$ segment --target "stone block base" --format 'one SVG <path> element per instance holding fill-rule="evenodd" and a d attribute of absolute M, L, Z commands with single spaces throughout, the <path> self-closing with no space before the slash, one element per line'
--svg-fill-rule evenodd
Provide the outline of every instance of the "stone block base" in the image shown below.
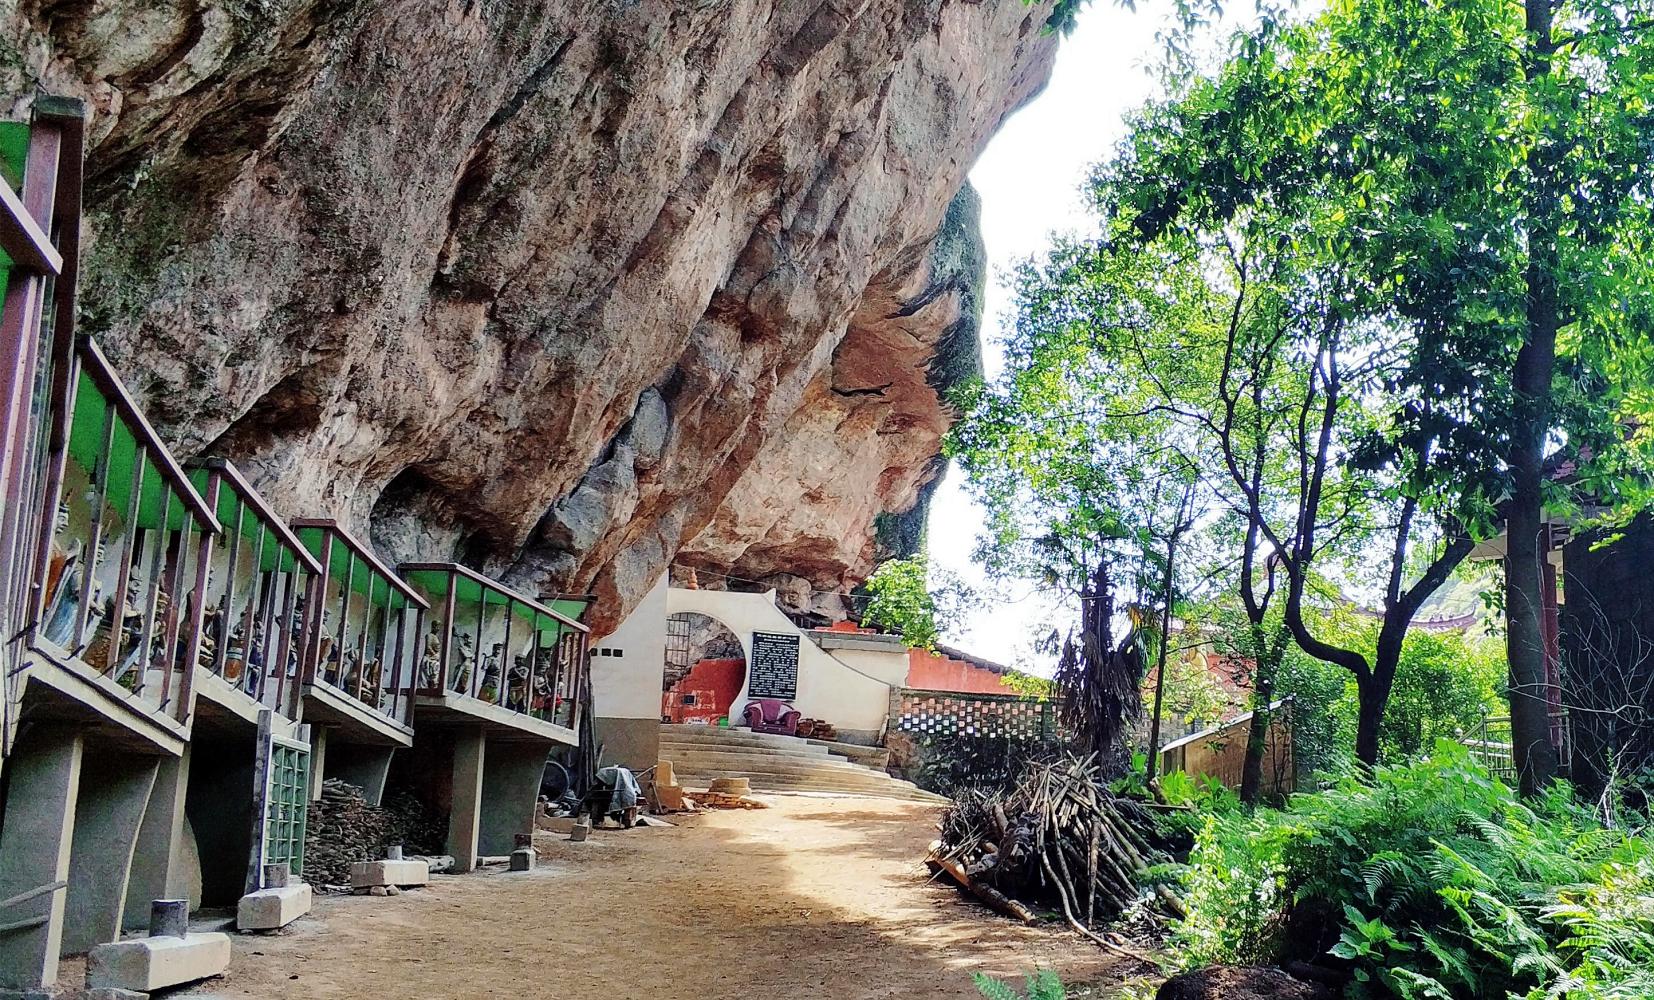
<path fill-rule="evenodd" d="M 534 869 L 536 858 L 535 851 L 529 847 L 513 851 L 509 860 L 509 870 L 513 872 L 526 872 Z"/>
<path fill-rule="evenodd" d="M 309 884 L 300 882 L 284 887 L 263 889 L 243 896 L 238 903 L 236 925 L 240 931 L 274 930 L 283 927 L 309 912 L 312 906 L 312 890 Z"/>
<path fill-rule="evenodd" d="M 89 989 L 118 989 L 149 992 L 223 974 L 230 967 L 231 943 L 228 935 L 221 933 L 192 933 L 183 938 L 171 937 L 154 937 L 126 940 L 97 946 L 89 952 L 87 967 L 87 985 Z"/>
<path fill-rule="evenodd" d="M 351 867 L 351 884 L 353 889 L 368 888 L 379 886 L 413 887 L 427 885 L 429 881 L 429 868 L 426 862 L 417 860 L 381 860 L 377 861 L 353 863 Z"/>

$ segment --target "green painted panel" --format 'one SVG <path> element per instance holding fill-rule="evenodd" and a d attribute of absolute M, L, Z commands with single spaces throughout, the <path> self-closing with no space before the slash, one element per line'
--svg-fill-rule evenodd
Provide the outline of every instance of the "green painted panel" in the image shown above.
<path fill-rule="evenodd" d="M 399 610 L 407 605 L 407 598 L 391 584 L 388 578 L 355 554 L 342 539 L 336 539 L 330 559 L 329 575 L 340 587 L 349 576 L 352 593 L 367 595 L 369 603 L 375 608 Z M 316 527 L 305 527 L 297 530 L 299 539 L 306 549 L 320 561 L 324 558 L 329 531 Z"/>
<path fill-rule="evenodd" d="M 574 621 L 581 621 L 583 615 L 587 612 L 591 605 L 590 600 L 552 599 L 543 603 L 545 603 L 555 611 Z"/>
<path fill-rule="evenodd" d="M 30 127 L 26 122 L 9 121 L 0 123 L 0 176 L 17 192 L 21 192 L 27 157 L 30 133 Z M 4 288 L 9 276 L 10 267 L 13 261 L 5 251 L 0 249 L 0 288 Z"/>
<path fill-rule="evenodd" d="M 24 179 L 30 135 L 29 123 L 16 121 L 0 122 L 0 174 L 15 191 L 20 191 Z"/>
<path fill-rule="evenodd" d="M 239 513 L 241 536 L 251 544 L 251 551 L 259 551 L 260 537 L 263 536 L 263 555 L 260 562 L 260 571 L 268 571 L 278 568 L 290 572 L 298 563 L 298 559 L 269 522 L 262 517 L 254 506 L 244 500 L 228 478 L 220 482 L 220 490 L 215 512 L 225 537 L 217 544 L 228 544 L 229 536 L 236 531 Z M 208 497 L 209 469 L 197 467 L 188 471 L 189 480 L 203 498 Z"/>
<path fill-rule="evenodd" d="M 272 742 L 265 823 L 265 863 L 288 863 L 292 875 L 302 874 L 308 803 L 309 750 L 305 748 Z"/>
<path fill-rule="evenodd" d="M 79 379 L 70 430 L 69 457 L 85 471 L 89 478 L 95 478 L 105 439 L 105 422 L 111 411 L 111 404 L 91 376 L 83 370 Z M 160 466 L 146 458 L 140 482 L 136 525 L 150 530 L 160 526 L 164 505 L 167 528 L 176 530 L 193 521 L 188 508 L 172 487 Z M 109 508 L 123 523 L 131 510 L 133 471 L 139 452 L 137 438 L 116 413 L 109 438 L 107 496 Z"/>
<path fill-rule="evenodd" d="M 440 614 L 450 586 L 456 587 L 455 598 L 458 605 L 476 606 L 480 601 L 491 607 L 502 607 L 516 599 L 501 591 L 484 585 L 470 576 L 449 570 L 409 570 L 403 578 L 422 593 L 430 604 L 434 614 Z M 552 641 L 571 629 L 556 618 L 530 608 L 518 601 L 520 612 L 513 614 L 513 618 L 537 629 L 543 640 Z"/>

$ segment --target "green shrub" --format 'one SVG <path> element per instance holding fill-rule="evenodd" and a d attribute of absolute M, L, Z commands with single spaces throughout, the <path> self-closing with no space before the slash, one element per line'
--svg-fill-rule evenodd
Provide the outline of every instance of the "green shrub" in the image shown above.
<path fill-rule="evenodd" d="M 1504 1000 L 1508 997 L 1619 1000 L 1653 997 L 1647 971 L 1654 956 L 1654 855 L 1645 839 L 1599 826 L 1561 786 L 1537 805 L 1524 804 L 1455 745 L 1442 741 L 1431 758 L 1412 764 L 1379 768 L 1368 785 L 1348 780 L 1325 792 L 1295 797 L 1285 811 L 1210 814 L 1205 820 L 1183 877 L 1188 916 L 1174 931 L 1179 961 L 1191 967 L 1214 962 L 1269 962 L 1284 957 L 1314 958 L 1321 948 L 1351 963 L 1356 977 L 1349 996 L 1414 1000 Z"/>

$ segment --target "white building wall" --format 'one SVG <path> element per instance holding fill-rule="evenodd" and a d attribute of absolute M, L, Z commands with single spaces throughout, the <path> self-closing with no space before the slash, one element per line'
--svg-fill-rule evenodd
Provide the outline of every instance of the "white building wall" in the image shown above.
<path fill-rule="evenodd" d="M 830 650 L 830 655 L 849 667 L 877 679 L 887 686 L 905 687 L 909 665 L 908 650 L 904 647 L 897 651 L 843 648 Z"/>
<path fill-rule="evenodd" d="M 628 617 L 610 635 L 593 641 L 591 645 L 591 677 L 595 716 L 599 718 L 660 720 L 663 689 L 668 585 L 664 573 Z"/>
<path fill-rule="evenodd" d="M 750 664 L 753 631 L 798 635 L 800 642 L 798 692 L 789 703 L 806 717 L 824 720 L 837 727 L 842 738 L 858 742 L 872 742 L 881 732 L 888 709 L 891 686 L 905 680 L 905 655 L 899 676 L 890 654 L 871 654 L 884 658 L 868 668 L 854 667 L 823 650 L 776 607 L 774 591 L 755 593 L 671 588 L 667 590 L 666 615 L 697 611 L 719 621 L 738 637 Z M 749 699 L 745 680 L 729 712 L 732 722 L 738 721 Z M 661 651 L 664 657 L 664 625 Z"/>

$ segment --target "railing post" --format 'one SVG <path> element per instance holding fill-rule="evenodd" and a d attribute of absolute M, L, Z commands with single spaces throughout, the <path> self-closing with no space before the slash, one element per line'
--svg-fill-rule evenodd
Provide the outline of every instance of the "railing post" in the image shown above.
<path fill-rule="evenodd" d="M 224 676 L 228 650 L 234 631 L 237 578 L 243 535 L 245 504 L 239 496 L 233 498 L 236 513 L 233 525 L 230 529 L 230 544 L 224 591 L 218 618 L 221 625 L 222 634 L 215 649 L 213 672 L 220 677 Z M 242 670 L 246 669 L 247 652 L 243 648 Z"/>

